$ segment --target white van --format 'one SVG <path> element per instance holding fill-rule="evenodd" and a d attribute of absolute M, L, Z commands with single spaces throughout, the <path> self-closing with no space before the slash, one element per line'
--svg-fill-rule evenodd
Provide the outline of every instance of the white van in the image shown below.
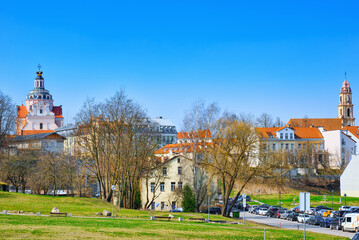
<path fill-rule="evenodd" d="M 354 231 L 358 232 L 359 230 L 359 213 L 349 213 L 347 214 L 346 214 L 342 224 L 342 227 L 343 231 Z"/>

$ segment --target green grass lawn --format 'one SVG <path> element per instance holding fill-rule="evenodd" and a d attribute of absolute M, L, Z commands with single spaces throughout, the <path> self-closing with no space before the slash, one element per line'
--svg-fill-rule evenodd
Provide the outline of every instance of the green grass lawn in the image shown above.
<path fill-rule="evenodd" d="M 312 207 L 320 205 L 325 205 L 329 207 L 333 206 L 332 205 L 332 196 L 330 195 L 326 195 L 326 197 L 323 195 L 315 195 L 311 194 L 310 198 Z M 290 194 L 281 194 L 281 206 L 288 208 L 291 208 L 295 206 L 299 205 L 299 193 L 298 195 Z M 251 195 L 252 199 L 271 205 L 278 205 L 279 201 L 279 194 L 267 194 L 269 195 L 252 196 Z M 333 204 L 334 210 L 338 210 L 340 206 L 344 205 L 344 197 L 334 195 L 333 198 Z M 352 206 L 359 206 L 359 198 L 355 197 L 346 197 L 346 204 Z M 253 201 L 248 204 L 255 204 Z M 295 197 L 295 202 L 294 200 Z M 341 198 L 341 203 L 340 201 Z"/>
<path fill-rule="evenodd" d="M 102 239 L 263 239 L 263 235 L 264 227 L 262 226 L 249 223 L 245 225 L 237 224 L 234 225 L 192 222 L 164 221 L 155 221 L 140 219 L 122 219 L 100 218 L 78 217 L 41 217 L 12 215 L 0 215 L 0 239 Z M 267 239 L 303 239 L 303 231 L 288 230 L 266 227 L 266 235 Z M 307 232 L 307 239 L 331 240 L 338 239 L 347 239 L 345 238 L 337 237 Z"/>

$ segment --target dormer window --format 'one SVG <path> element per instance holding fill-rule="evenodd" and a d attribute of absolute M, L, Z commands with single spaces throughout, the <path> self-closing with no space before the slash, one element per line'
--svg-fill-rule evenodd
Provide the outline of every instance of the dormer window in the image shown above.
<path fill-rule="evenodd" d="M 295 139 L 293 137 L 293 133 L 290 133 L 290 139 Z"/>
<path fill-rule="evenodd" d="M 288 133 L 285 133 L 285 139 L 288 139 Z"/>
<path fill-rule="evenodd" d="M 283 139 L 283 133 L 280 133 L 280 139 Z"/>

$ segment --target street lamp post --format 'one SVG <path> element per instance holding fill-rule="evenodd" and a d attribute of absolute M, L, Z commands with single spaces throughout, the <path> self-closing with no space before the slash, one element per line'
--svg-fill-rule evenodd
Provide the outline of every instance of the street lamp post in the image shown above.
<path fill-rule="evenodd" d="M 281 206 L 281 191 L 279 191 L 279 206 Z"/>
<path fill-rule="evenodd" d="M 258 191 L 258 198 L 260 201 L 260 188 Z"/>
<path fill-rule="evenodd" d="M 334 190 L 331 190 L 332 194 L 332 210 L 333 208 L 333 196 Z"/>
<path fill-rule="evenodd" d="M 344 197 L 345 203 L 344 205 L 346 206 L 346 199 L 347 195 L 348 194 L 344 193 Z"/>

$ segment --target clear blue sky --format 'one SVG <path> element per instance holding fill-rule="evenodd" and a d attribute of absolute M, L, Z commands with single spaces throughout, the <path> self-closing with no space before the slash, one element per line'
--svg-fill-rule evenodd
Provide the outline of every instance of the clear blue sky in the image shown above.
<path fill-rule="evenodd" d="M 266 112 L 285 121 L 292 117 L 337 117 L 338 94 L 346 72 L 353 91 L 354 115 L 359 119 L 359 28 L 359 1 L 165 1 L 1 1 L 0 6 L 0 90 L 11 96 L 16 104 L 24 103 L 25 96 L 32 87 L 39 62 L 43 67 L 46 88 L 53 94 L 56 105 L 63 105 L 64 116 L 68 120 L 76 115 L 87 96 L 101 100 L 114 94 L 117 89 L 123 88 L 128 95 L 146 108 L 150 117 L 161 116 L 168 117 L 180 128 L 185 110 L 197 99 L 201 98 L 208 103 L 215 101 L 225 110 L 256 115 Z"/>

